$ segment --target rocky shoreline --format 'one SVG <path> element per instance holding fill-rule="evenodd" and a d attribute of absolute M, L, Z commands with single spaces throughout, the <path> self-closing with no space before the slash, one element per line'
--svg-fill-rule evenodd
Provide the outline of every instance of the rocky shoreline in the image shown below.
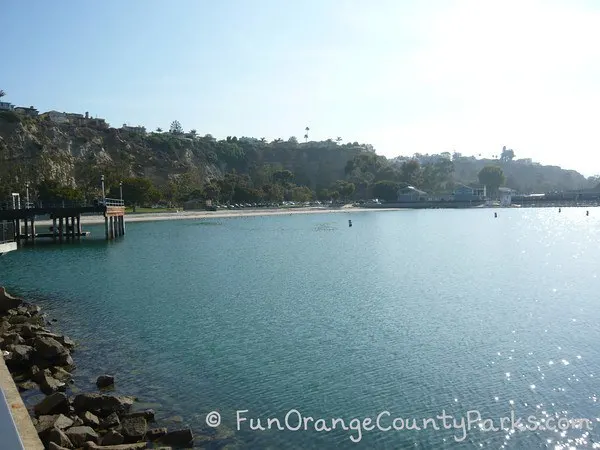
<path fill-rule="evenodd" d="M 115 380 L 112 375 L 100 375 L 96 383 L 97 391 L 68 396 L 71 386 L 75 365 L 71 354 L 76 350 L 76 344 L 69 337 L 54 333 L 48 328 L 50 324 L 39 306 L 31 304 L 9 294 L 0 285 L 0 352 L 20 392 L 39 389 L 46 396 L 30 410 L 34 426 L 45 448 L 52 450 L 76 449 L 113 450 L 132 450 L 148 448 L 192 448 L 194 438 L 191 428 L 172 430 L 165 428 L 152 428 L 155 412 L 151 409 L 132 412 L 136 399 L 132 397 L 113 395 L 105 392 L 114 386 Z"/>

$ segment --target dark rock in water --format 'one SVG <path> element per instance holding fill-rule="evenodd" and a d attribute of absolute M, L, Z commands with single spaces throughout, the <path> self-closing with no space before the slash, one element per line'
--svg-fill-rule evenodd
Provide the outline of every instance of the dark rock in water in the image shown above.
<path fill-rule="evenodd" d="M 54 378 L 48 374 L 48 368 L 41 374 L 41 379 L 39 383 L 40 389 L 44 394 L 49 395 L 55 392 L 60 391 L 66 391 L 66 384 Z"/>
<path fill-rule="evenodd" d="M 43 415 L 60 414 L 68 414 L 70 409 L 69 401 L 66 395 L 62 392 L 58 392 L 52 394 L 48 396 L 34 407 L 35 414 L 39 416 Z"/>
<path fill-rule="evenodd" d="M 74 422 L 63 414 L 57 415 L 45 415 L 38 417 L 37 421 L 35 425 L 38 434 L 42 434 L 51 430 L 54 429 L 64 430 L 72 426 Z"/>
<path fill-rule="evenodd" d="M 99 418 L 95 415 L 88 411 L 80 415 L 80 417 L 85 425 L 87 425 L 95 428 L 99 427 L 100 423 L 100 422 Z"/>
<path fill-rule="evenodd" d="M 76 427 L 73 427 L 66 430 L 66 434 L 71 441 L 75 447 L 82 447 L 86 442 L 90 441 L 97 444 L 99 440 L 99 436 L 91 427 L 87 426 L 80 426 Z"/>
<path fill-rule="evenodd" d="M 117 445 L 123 444 L 124 440 L 124 437 L 119 432 L 112 430 L 110 430 L 107 434 L 103 436 L 101 440 L 100 445 L 104 446 Z"/>
<path fill-rule="evenodd" d="M 4 314 L 9 310 L 18 307 L 23 304 L 23 300 L 19 298 L 13 296 L 7 293 L 4 287 L 0 286 L 0 314 Z"/>
<path fill-rule="evenodd" d="M 115 380 L 114 376 L 107 375 L 103 375 L 99 377 L 98 378 L 96 382 L 97 387 L 101 389 L 113 386 Z"/>
<path fill-rule="evenodd" d="M 69 354 L 68 350 L 61 344 L 56 340 L 50 337 L 42 336 L 37 336 L 35 339 L 35 351 L 37 355 L 44 359 L 53 361 L 65 356 Z M 61 365 L 68 365 L 66 364 L 58 364 Z"/>
<path fill-rule="evenodd" d="M 191 446 L 193 443 L 193 434 L 191 429 L 187 428 L 187 429 L 176 430 L 167 433 L 167 434 L 160 438 L 160 442 L 166 445 L 172 445 L 178 447 L 182 447 Z"/>
<path fill-rule="evenodd" d="M 101 426 L 104 430 L 105 429 L 115 428 L 120 426 L 120 420 L 117 414 L 118 413 L 112 413 L 109 415 L 101 421 Z"/>
<path fill-rule="evenodd" d="M 148 409 L 141 411 L 137 411 L 125 414 L 124 417 L 132 418 L 135 417 L 141 417 L 145 418 L 147 422 L 153 422 L 155 419 L 155 411 L 152 409 Z"/>
<path fill-rule="evenodd" d="M 84 412 L 89 411 L 100 417 L 105 417 L 114 412 L 118 414 L 123 414 L 129 411 L 134 402 L 132 397 L 115 396 L 90 393 L 76 395 L 73 401 L 73 406 L 77 412 Z"/>
<path fill-rule="evenodd" d="M 52 428 L 49 432 L 45 441 L 47 444 L 54 443 L 59 446 L 65 448 L 70 449 L 75 448 L 65 432 L 56 428 Z"/>
<path fill-rule="evenodd" d="M 146 435 L 146 439 L 150 441 L 154 441 L 159 439 L 167 434 L 168 431 L 167 428 L 154 428 L 156 429 L 151 429 L 147 431 Z"/>
<path fill-rule="evenodd" d="M 124 438 L 126 443 L 133 443 L 141 440 L 145 436 L 147 429 L 147 423 L 145 418 L 141 417 L 125 417 L 121 419 L 121 432 Z"/>

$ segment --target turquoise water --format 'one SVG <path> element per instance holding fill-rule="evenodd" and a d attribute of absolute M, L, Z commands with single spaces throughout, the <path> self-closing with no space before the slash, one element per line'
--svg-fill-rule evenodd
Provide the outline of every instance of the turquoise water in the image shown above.
<path fill-rule="evenodd" d="M 39 302 L 62 330 L 82 344 L 76 355 L 78 387 L 90 390 L 97 374 L 116 373 L 119 393 L 133 394 L 157 410 L 160 422 L 173 427 L 191 425 L 207 448 L 547 448 L 590 447 L 600 441 L 598 399 L 600 392 L 600 309 L 597 302 L 600 289 L 600 209 L 563 208 L 561 215 L 554 209 L 501 209 L 494 220 L 492 210 L 439 210 L 347 213 L 199 220 L 128 224 L 126 237 L 116 242 L 96 241 L 73 245 L 40 245 L 0 257 L 0 283 Z M 590 419 L 591 423 L 566 430 L 484 431 L 473 425 L 461 443 L 461 427 L 446 429 L 439 418 L 425 430 L 366 430 L 357 444 L 357 430 L 316 431 L 310 422 L 306 431 L 277 430 L 273 420 L 270 431 L 249 431 L 249 419 L 278 418 L 284 428 L 286 412 L 295 409 L 305 417 L 346 420 L 381 417 L 381 428 L 390 426 L 394 417 L 423 420 L 445 413 L 460 418 L 475 410 L 499 427 L 501 417 L 535 417 L 534 424 L 550 416 Z M 207 412 L 220 411 L 222 422 L 216 429 L 204 423 Z M 237 410 L 248 419 L 237 430 Z M 292 412 L 288 423 L 293 428 L 299 418 Z M 102 237 L 102 228 L 92 227 L 93 235 Z"/>

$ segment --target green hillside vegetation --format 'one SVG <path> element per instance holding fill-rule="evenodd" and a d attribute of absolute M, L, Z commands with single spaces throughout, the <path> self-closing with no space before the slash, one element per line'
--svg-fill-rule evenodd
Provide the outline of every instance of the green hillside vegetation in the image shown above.
<path fill-rule="evenodd" d="M 457 154 L 419 155 L 390 159 L 377 155 L 371 145 L 355 143 L 341 144 L 340 138 L 317 142 L 300 142 L 294 137 L 269 142 L 262 138 L 230 136 L 219 141 L 210 135 L 198 136 L 195 130 L 185 133 L 177 121 L 172 123 L 168 132 L 134 132 L 111 128 L 106 129 L 68 124 L 55 124 L 46 117 L 25 117 L 6 111 L 0 113 L 0 199 L 14 192 L 23 192 L 25 183 L 29 182 L 32 197 L 44 200 L 97 198 L 100 194 L 100 176 L 104 173 L 109 196 L 119 196 L 119 181 L 123 182 L 124 197 L 130 204 L 145 205 L 162 202 L 177 206 L 190 199 L 204 198 L 226 203 L 292 200 L 300 203 L 314 199 L 347 201 L 375 198 L 394 201 L 399 187 L 409 184 L 433 194 L 450 193 L 457 183 L 470 184 L 481 182 L 480 172 L 488 165 L 499 168 L 483 170 L 500 173 L 499 183 L 524 192 L 540 192 L 586 188 L 598 183 L 596 179 L 587 179 L 577 172 L 515 159 L 513 151 L 504 149 L 502 155 L 493 160 L 478 159 Z"/>

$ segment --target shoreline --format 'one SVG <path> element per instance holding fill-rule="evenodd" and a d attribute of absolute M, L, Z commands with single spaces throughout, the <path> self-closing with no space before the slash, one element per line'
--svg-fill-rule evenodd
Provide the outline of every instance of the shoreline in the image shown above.
<path fill-rule="evenodd" d="M 38 306 L 11 295 L 0 285 L 0 365 L 8 369 L 0 373 L 5 378 L 0 385 L 12 385 L 8 391 L 19 397 L 22 406 L 25 401 L 21 392 L 45 394 L 44 398 L 32 406 L 26 407 L 26 415 L 16 415 L 17 411 L 12 411 L 13 421 L 19 425 L 19 434 L 22 441 L 27 441 L 30 448 L 45 448 L 34 442 L 38 440 L 47 448 L 56 450 L 66 448 L 84 449 L 116 448 L 127 450 L 145 449 L 153 445 L 161 445 L 176 448 L 194 448 L 194 434 L 190 427 L 168 430 L 165 425 L 156 423 L 154 409 L 141 409 L 135 397 L 115 394 L 115 377 L 111 375 L 100 375 L 97 379 L 95 386 L 74 385 L 73 376 L 76 367 L 71 354 L 76 352 L 77 344 L 65 335 L 57 334 L 51 330 L 52 324 Z"/>
<path fill-rule="evenodd" d="M 228 218 L 269 216 L 293 215 L 300 214 L 347 213 L 373 211 L 401 211 L 404 209 L 398 208 L 366 208 L 352 207 L 330 208 L 309 207 L 305 208 L 298 208 L 286 210 L 280 209 L 258 209 L 236 210 L 206 211 L 200 210 L 196 211 L 192 211 L 145 213 L 131 213 L 125 214 L 126 219 L 126 223 L 139 222 L 148 222 L 170 220 L 186 220 L 195 219 Z M 81 215 L 81 225 L 95 225 L 104 223 L 104 215 Z M 53 225 L 50 219 L 36 221 L 36 225 Z"/>

